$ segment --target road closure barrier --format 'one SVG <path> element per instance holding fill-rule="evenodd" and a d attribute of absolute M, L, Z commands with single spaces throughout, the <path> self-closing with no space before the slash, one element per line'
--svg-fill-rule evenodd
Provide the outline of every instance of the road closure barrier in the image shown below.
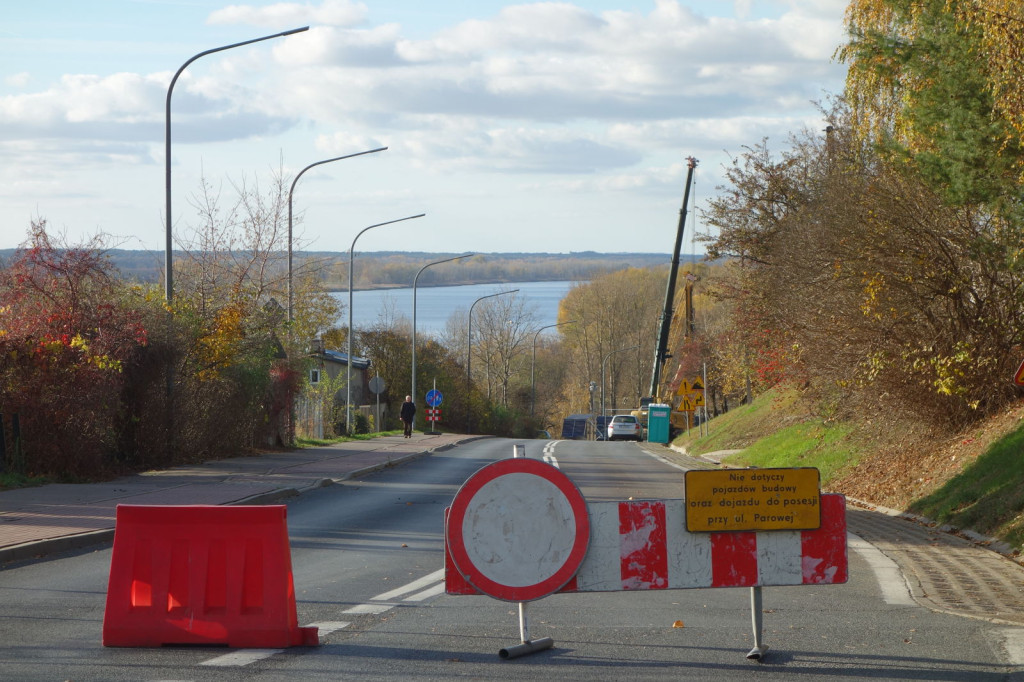
<path fill-rule="evenodd" d="M 737 587 L 750 588 L 754 646 L 746 658 L 761 661 L 769 648 L 762 643 L 762 587 L 839 584 L 848 582 L 845 496 L 819 493 L 817 469 L 754 469 L 710 472 L 717 478 L 695 476 L 685 499 L 586 502 L 566 475 L 548 464 L 516 457 L 484 466 L 462 486 L 445 515 L 445 590 L 450 595 L 484 594 L 499 599 L 519 602 L 522 645 L 498 653 L 503 657 L 531 653 L 541 649 L 526 635 L 524 604 L 557 593 Z"/>
<path fill-rule="evenodd" d="M 577 571 L 559 592 L 589 592 L 728 587 L 756 587 L 846 583 L 848 578 L 845 510 L 845 497 L 838 494 L 821 494 L 821 527 L 815 530 L 750 532 L 694 533 L 685 529 L 683 500 L 655 500 L 588 503 L 590 530 L 589 548 Z M 446 554 L 446 591 L 450 594 L 476 594 L 481 592 L 458 571 L 449 550 Z"/>
<path fill-rule="evenodd" d="M 276 648 L 318 645 L 317 627 L 298 627 L 285 506 L 148 506 L 118 505 L 102 637 L 104 647 L 149 647 L 167 645 L 224 645 L 237 648 Z"/>

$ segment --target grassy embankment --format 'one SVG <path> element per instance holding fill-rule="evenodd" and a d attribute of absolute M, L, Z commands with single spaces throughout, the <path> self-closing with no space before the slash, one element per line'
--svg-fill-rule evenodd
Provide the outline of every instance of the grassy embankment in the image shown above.
<path fill-rule="evenodd" d="M 868 429 L 852 424 L 825 420 L 815 415 L 795 390 L 775 390 L 709 421 L 707 435 L 699 436 L 696 429 L 676 439 L 675 444 L 696 455 L 725 450 L 741 449 L 723 460 L 725 466 L 789 467 L 808 466 L 820 469 L 823 489 L 849 493 L 844 487 L 855 484 L 859 476 L 877 476 L 895 464 L 890 451 L 880 447 Z M 906 510 L 945 524 L 995 537 L 1016 547 L 1024 547 L 1024 425 L 1019 419 L 1001 419 L 998 428 L 973 428 L 962 442 L 978 438 L 980 433 L 986 434 L 984 442 L 978 443 L 977 456 L 964 457 L 952 468 L 944 454 L 949 444 L 961 438 L 944 438 L 927 445 L 917 441 L 912 452 L 908 453 L 914 479 L 929 482 L 927 489 L 907 501 Z M 937 460 L 945 462 L 941 468 L 934 467 Z M 908 466 L 906 455 L 900 465 Z M 866 499 L 877 504 L 883 501 Z"/>

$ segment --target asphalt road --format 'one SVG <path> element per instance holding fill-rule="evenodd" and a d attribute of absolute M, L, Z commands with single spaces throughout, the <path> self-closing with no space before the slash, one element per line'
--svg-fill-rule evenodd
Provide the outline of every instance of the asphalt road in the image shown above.
<path fill-rule="evenodd" d="M 740 678 L 830 680 L 1022 680 L 1022 629 L 1007 619 L 962 616 L 922 605 L 911 578 L 874 544 L 852 540 L 848 584 L 764 589 L 764 640 L 771 648 L 762 664 L 744 658 L 753 643 L 749 589 L 674 590 L 554 595 L 528 604 L 531 636 L 554 638 L 554 648 L 515 660 L 500 660 L 498 650 L 518 642 L 517 605 L 488 597 L 445 595 L 442 583 L 443 513 L 464 481 L 483 465 L 511 455 L 512 441 L 490 438 L 340 484 L 307 492 L 287 504 L 299 623 L 320 626 L 321 646 L 268 651 L 186 647 L 147 649 L 104 648 L 99 644 L 111 552 L 102 549 L 13 566 L 0 574 L 0 679 L 23 680 L 440 680 L 457 679 L 514 680 L 691 680 Z M 634 443 L 527 442 L 528 457 L 555 461 L 589 500 L 682 497 L 682 470 L 652 457 Z"/>

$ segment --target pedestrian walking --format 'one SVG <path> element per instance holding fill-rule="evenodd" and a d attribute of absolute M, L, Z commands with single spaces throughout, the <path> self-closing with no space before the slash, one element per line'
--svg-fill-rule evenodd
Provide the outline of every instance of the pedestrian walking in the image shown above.
<path fill-rule="evenodd" d="M 400 418 L 404 425 L 404 437 L 411 438 L 416 407 L 412 400 L 411 396 L 407 395 L 400 411 Z"/>

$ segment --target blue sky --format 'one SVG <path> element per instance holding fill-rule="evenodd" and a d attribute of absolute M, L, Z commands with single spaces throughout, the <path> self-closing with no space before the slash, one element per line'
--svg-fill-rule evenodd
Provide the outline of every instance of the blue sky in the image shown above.
<path fill-rule="evenodd" d="M 842 16 L 846 3 L 832 0 L 743 1 L 631 0 L 519 3 L 496 0 L 244 2 L 185 0 L 41 0 L 5 6 L 0 44 L 0 249 L 23 243 L 31 219 L 42 218 L 73 241 L 102 231 L 122 248 L 163 250 L 164 100 L 171 76 L 184 61 L 200 51 L 308 24 L 307 33 L 204 57 L 190 66 L 175 87 L 172 105 L 173 220 L 176 237 L 190 234 L 200 222 L 193 200 L 204 177 L 228 209 L 234 186 L 268 186 L 275 169 L 291 175 L 315 161 L 387 145 L 389 151 L 318 167 L 303 176 L 295 190 L 296 248 L 345 251 L 364 226 L 422 212 L 426 218 L 375 230 L 359 240 L 359 250 L 489 251 L 671 251 L 688 155 L 700 159 L 694 196 L 698 208 L 712 196 L 730 157 L 766 137 L 782 146 L 790 132 L 825 127 L 813 103 L 841 90 L 845 69 L 831 58 L 843 37 Z M 694 216 L 688 228 L 705 229 Z"/>

